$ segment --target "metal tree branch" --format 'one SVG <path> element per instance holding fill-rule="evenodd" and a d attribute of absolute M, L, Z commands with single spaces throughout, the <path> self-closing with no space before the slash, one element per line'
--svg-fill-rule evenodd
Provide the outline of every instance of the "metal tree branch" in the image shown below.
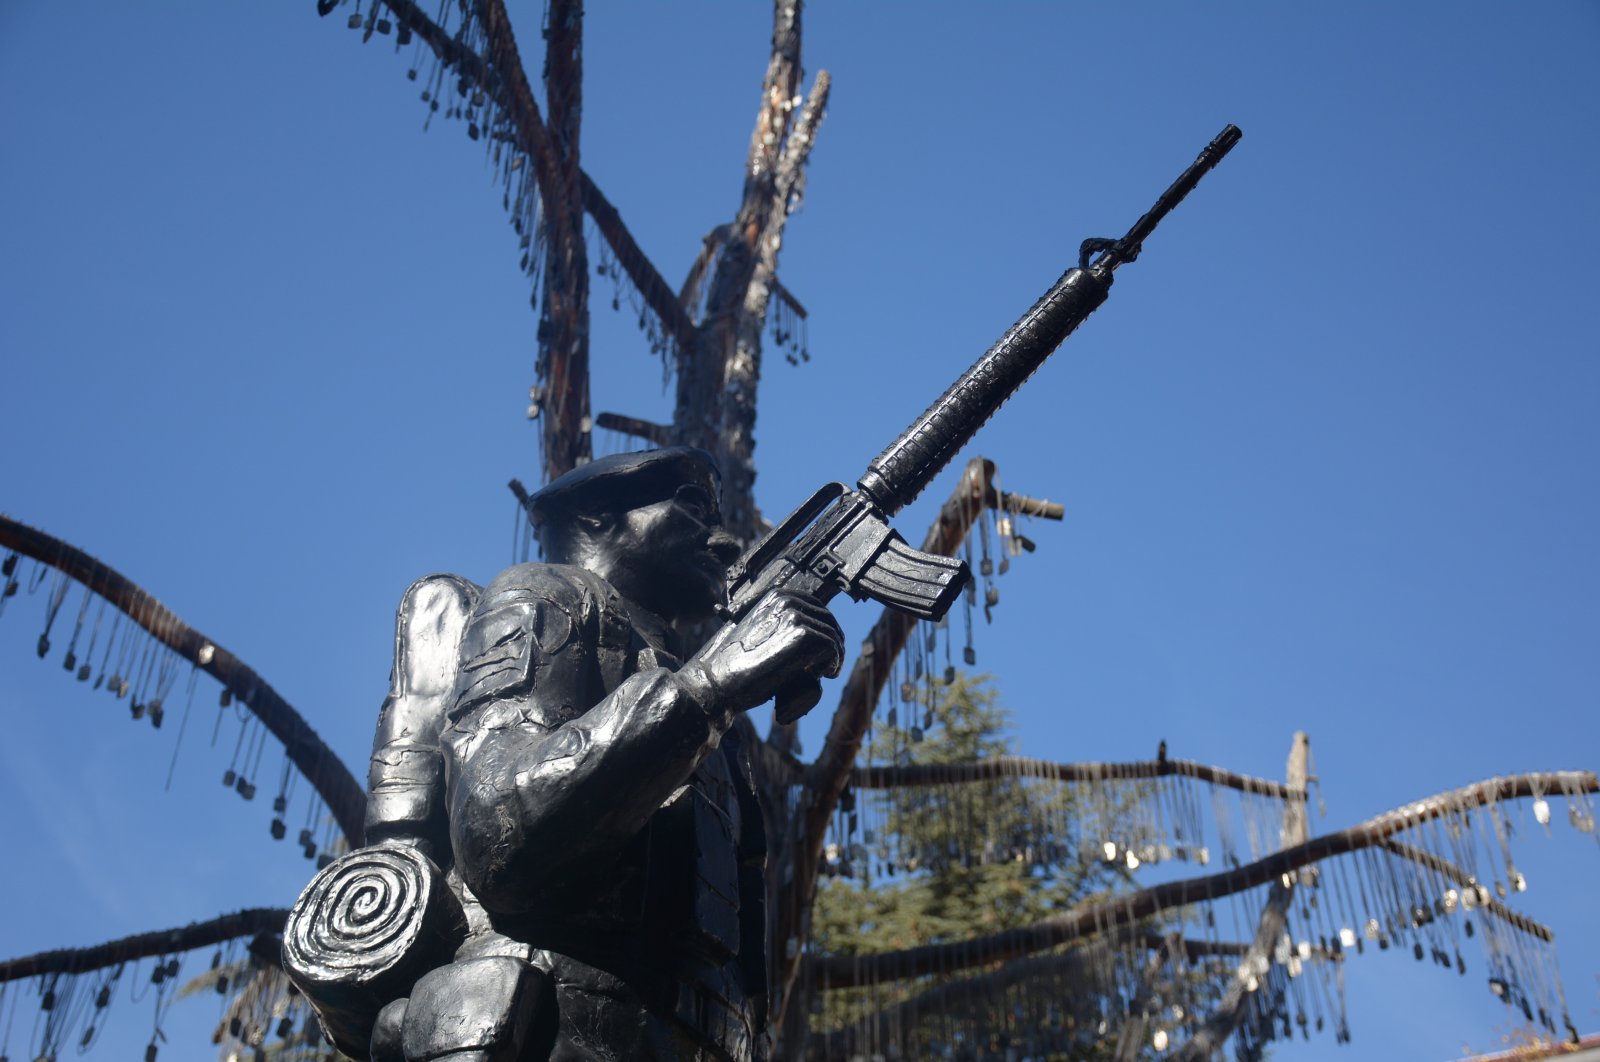
<path fill-rule="evenodd" d="M 641 419 L 615 413 L 601 412 L 595 416 L 595 423 L 597 427 L 626 434 L 658 447 L 668 445 L 670 441 L 670 427 Z"/>
<path fill-rule="evenodd" d="M 735 321 L 733 353 L 724 363 L 718 457 L 725 483 L 732 482 L 730 524 L 752 538 L 758 516 L 753 501 L 756 401 L 761 369 L 762 335 L 775 282 L 778 255 L 788 217 L 797 208 L 803 186 L 803 172 L 826 107 L 831 81 L 826 71 L 820 72 L 785 141 L 773 172 L 769 203 L 761 214 L 752 213 L 744 222 L 747 231 L 754 231 L 753 264 Z"/>
<path fill-rule="evenodd" d="M 772 293 L 799 318 L 803 319 L 808 318 L 808 311 L 775 275 L 771 280 Z"/>
<path fill-rule="evenodd" d="M 1215 1010 L 1176 1054 L 1177 1059 L 1202 1062 L 1222 1046 L 1238 1027 L 1244 1016 L 1250 986 L 1248 981 L 1235 977 L 1230 979 Z M 1294 890 L 1294 876 L 1288 875 L 1273 883 L 1258 922 L 1257 930 L 1242 965 L 1265 970 L 1278 940 L 1284 934 Z M 1287 782 L 1304 793 L 1308 779 L 1309 741 L 1305 732 L 1296 732 L 1287 766 Z M 1304 801 L 1286 805 L 1281 841 L 1285 849 L 1309 840 L 1309 828 Z"/>
<path fill-rule="evenodd" d="M 446 67 L 456 69 L 459 74 L 477 85 L 498 102 L 504 102 L 503 87 L 494 72 L 488 68 L 480 57 L 432 20 L 411 0 L 382 0 L 383 4 L 394 14 L 396 21 L 422 39 Z"/>
<path fill-rule="evenodd" d="M 864 956 L 857 960 L 863 980 L 924 976 L 1027 955 L 1144 919 L 1172 908 L 1232 894 L 1278 879 L 1301 868 L 1335 856 L 1381 845 L 1395 834 L 1463 807 L 1475 807 L 1501 800 L 1533 797 L 1554 791 L 1600 792 L 1600 780 L 1594 772 L 1536 772 L 1494 778 L 1418 801 L 1346 829 L 1318 837 L 1237 868 L 1216 874 L 1173 881 L 1103 900 L 1081 903 L 1070 911 L 1025 927 L 972 939 Z"/>
<path fill-rule="evenodd" d="M 735 536 L 751 542 L 758 523 L 752 492 L 754 473 L 752 462 L 755 387 L 759 379 L 760 341 L 772 274 L 784 224 L 825 103 L 828 79 L 820 74 L 810 102 L 801 110 L 807 124 L 794 123 L 800 74 L 801 5 L 798 0 L 775 0 L 771 52 L 746 162 L 740 207 L 723 240 L 708 239 L 701 256 L 716 260 L 695 345 L 678 351 L 674 428 L 675 442 L 702 447 L 715 456 L 723 475 L 725 524 Z M 705 266 L 698 262 L 683 293 L 689 296 Z"/>
<path fill-rule="evenodd" d="M 994 999 L 996 992 L 1020 983 L 1040 981 L 1039 991 L 1069 1007 L 1074 999 L 1093 1001 L 1095 993 L 1085 992 L 1069 995 L 1061 992 L 1060 983 L 1075 979 L 1088 982 L 1104 959 L 1107 942 L 1097 942 L 1058 953 L 1012 960 L 981 974 L 946 980 L 849 1028 L 810 1036 L 807 1043 L 826 1057 L 845 1057 L 850 1041 L 882 1043 L 893 1039 L 895 1032 L 920 1015 L 945 1014 L 969 1002 L 984 1004 Z M 1216 957 L 1237 957 L 1246 953 L 1250 945 L 1239 942 L 1193 940 L 1145 933 L 1142 945 L 1153 952 L 1168 949 L 1180 952 L 1189 964 Z M 850 967 L 852 956 L 832 956 L 808 961 L 806 975 L 822 990 L 857 988 L 872 983 L 855 976 Z M 1126 931 L 1111 936 L 1110 943 L 1120 947 L 1128 939 Z M 1318 958 L 1331 958 L 1318 948 Z"/>
<path fill-rule="evenodd" d="M 0 516 L 0 548 L 13 550 L 59 570 L 111 604 L 157 640 L 217 680 L 240 700 L 284 747 L 291 762 L 310 783 L 327 806 L 352 849 L 363 842 L 366 799 L 362 785 L 294 708 L 254 670 L 206 635 L 188 625 L 144 589 L 97 558 L 28 525 Z"/>
<path fill-rule="evenodd" d="M 715 227 L 703 237 L 702 244 L 679 292 L 678 301 L 692 317 L 701 297 L 707 272 L 719 251 L 732 235 L 733 227 L 731 223 L 724 223 Z"/>
<path fill-rule="evenodd" d="M 0 962 L 0 982 L 52 974 L 72 975 L 145 958 L 170 955 L 262 933 L 280 933 L 289 912 L 281 908 L 253 908 L 181 927 L 139 934 L 89 947 L 58 949 Z"/>
<path fill-rule="evenodd" d="M 546 98 L 551 110 L 549 126 L 544 125 L 525 74 L 503 0 L 486 0 L 475 8 L 487 39 L 488 58 L 507 88 L 503 99 L 524 151 L 533 159 L 547 229 L 546 258 L 536 374 L 544 391 L 541 406 L 544 474 L 552 480 L 588 458 L 590 451 L 587 251 L 582 232 L 583 199 L 579 179 L 579 148 L 581 117 L 581 83 L 582 5 L 574 0 L 558 0 L 549 7 L 545 72 Z"/>
<path fill-rule="evenodd" d="M 1393 840 L 1386 840 L 1381 844 L 1385 850 L 1429 869 L 1457 885 L 1468 888 L 1480 886 L 1473 876 L 1448 861 L 1417 847 Z M 1480 907 L 1517 929 L 1547 943 L 1554 942 L 1554 932 L 1550 928 L 1507 907 L 1485 891 L 1478 898 Z"/>
<path fill-rule="evenodd" d="M 448 64 L 454 62 L 462 76 L 470 79 L 491 97 L 510 120 L 517 145 L 530 160 L 534 168 L 537 186 L 551 225 L 564 221 L 553 208 L 559 204 L 551 197 L 559 194 L 560 176 L 550 144 L 550 135 L 526 77 L 511 25 L 501 0 L 485 0 L 476 10 L 487 40 L 487 56 L 473 65 L 464 58 L 453 60 L 435 47 L 435 53 Z"/>
<path fill-rule="evenodd" d="M 871 983 L 853 971 L 852 966 L 863 956 L 849 955 L 813 955 L 806 961 L 804 975 L 817 987 L 829 990 L 862 987 Z M 1185 961 L 1194 962 L 1211 957 L 1241 957 L 1249 951 L 1252 943 L 1239 941 L 1214 941 L 1183 938 L 1179 941 Z M 1146 933 L 1143 939 L 1144 947 L 1151 950 L 1169 946 L 1172 938 L 1156 933 Z M 1313 952 L 1319 958 L 1336 958 L 1333 954 L 1318 947 Z M 1115 938 L 1119 944 L 1125 939 L 1133 939 L 1119 933 Z"/>
<path fill-rule="evenodd" d="M 643 299 L 683 350 L 693 345 L 693 324 L 654 265 L 640 248 L 619 213 L 581 166 L 575 166 L 576 190 L 563 186 L 567 176 L 550 150 L 550 133 L 521 73 L 517 47 L 503 8 L 483 10 L 481 23 L 488 39 L 492 65 L 466 47 L 408 0 L 382 0 L 399 22 L 420 37 L 447 68 L 452 68 L 495 103 L 497 108 L 511 119 L 516 149 L 534 162 L 535 180 L 548 218 L 560 199 L 581 203 Z M 581 42 L 571 41 L 572 33 L 550 40 L 551 58 L 561 60 L 557 67 L 562 83 L 570 83 L 572 89 L 550 99 L 575 115 L 581 86 Z M 500 74 L 502 62 L 519 74 L 509 79 Z M 562 124 L 553 112 L 550 126 Z M 556 189 L 553 200 L 545 189 Z"/>
<path fill-rule="evenodd" d="M 584 208 L 593 219 L 619 263 L 649 308 L 661 322 L 679 349 L 690 349 L 694 346 L 695 326 L 683 304 L 639 246 L 624 223 L 616 207 L 608 200 L 586 172 L 579 170 L 579 184 Z"/>
<path fill-rule="evenodd" d="M 1000 778 L 1030 777 L 1067 782 L 1144 779 L 1177 775 L 1250 794 L 1282 800 L 1304 801 L 1306 793 L 1284 784 L 1186 760 L 1167 759 L 1113 763 L 1062 763 L 1016 756 L 1002 756 L 964 763 L 854 766 L 849 775 L 849 786 L 859 789 L 883 789 L 904 786 L 928 786 L 967 783 Z"/>

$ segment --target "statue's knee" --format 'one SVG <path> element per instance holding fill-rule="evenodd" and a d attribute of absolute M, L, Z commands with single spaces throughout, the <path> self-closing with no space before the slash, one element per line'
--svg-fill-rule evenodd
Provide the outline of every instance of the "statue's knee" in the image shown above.
<path fill-rule="evenodd" d="M 382 1008 L 374 1022 L 370 1050 L 370 1062 L 406 1062 L 402 1045 L 402 1028 L 409 1001 L 406 997 L 391 1002 Z"/>
<path fill-rule="evenodd" d="M 517 1057 L 532 1026 L 547 986 L 547 975 L 517 958 L 494 956 L 464 960 L 431 971 L 417 981 L 403 1010 L 400 1037 L 405 1062 L 510 1062 Z M 376 1054 L 376 1037 L 374 1062 L 389 1062 Z"/>

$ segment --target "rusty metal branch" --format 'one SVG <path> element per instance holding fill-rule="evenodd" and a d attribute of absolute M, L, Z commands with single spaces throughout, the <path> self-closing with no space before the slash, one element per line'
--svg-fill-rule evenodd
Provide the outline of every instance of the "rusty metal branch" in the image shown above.
<path fill-rule="evenodd" d="M 579 184 L 584 208 L 595 221 L 599 232 L 606 240 L 617 260 L 647 305 L 681 349 L 691 349 L 694 343 L 695 327 L 682 301 L 676 296 L 655 266 L 639 246 L 623 221 L 617 209 L 605 196 L 587 173 L 579 170 Z"/>
<path fill-rule="evenodd" d="M 366 799 L 362 785 L 305 720 L 272 686 L 241 660 L 207 636 L 186 623 L 133 581 L 89 554 L 28 525 L 0 516 L 0 546 L 33 558 L 66 574 L 125 614 L 164 645 L 216 679 L 239 699 L 285 747 L 288 757 L 324 801 L 352 849 L 363 842 Z"/>
<path fill-rule="evenodd" d="M 1238 774 L 1228 770 L 1191 761 L 1167 759 L 1116 763 L 1062 763 L 1016 756 L 1004 756 L 963 763 L 879 765 L 852 768 L 848 785 L 858 789 L 877 789 L 916 785 L 924 786 L 967 783 L 998 778 L 1030 777 L 1067 782 L 1088 782 L 1131 779 L 1145 779 L 1176 775 L 1243 792 L 1283 800 L 1305 800 L 1305 792 L 1275 781 Z"/>
<path fill-rule="evenodd" d="M 1467 872 L 1446 860 L 1417 847 L 1392 840 L 1386 840 L 1381 844 L 1384 849 L 1397 856 L 1427 868 L 1458 885 L 1469 888 L 1479 887 L 1479 883 Z M 1554 942 L 1555 934 L 1550 928 L 1507 907 L 1485 891 L 1479 896 L 1479 906 L 1514 927 L 1546 943 Z"/>
<path fill-rule="evenodd" d="M 656 446 L 665 446 L 670 443 L 671 429 L 669 425 L 663 425 L 637 418 L 609 412 L 603 412 L 596 415 L 595 423 L 598 428 L 624 433 Z"/>
<path fill-rule="evenodd" d="M 1229 871 L 1165 883 L 1123 895 L 1081 903 L 1068 912 L 1021 928 L 972 939 L 859 957 L 857 964 L 863 980 L 925 976 L 1024 956 L 1111 929 L 1135 923 L 1171 908 L 1215 899 L 1276 880 L 1312 863 L 1379 845 L 1396 834 L 1454 811 L 1508 799 L 1529 798 L 1555 791 L 1600 792 L 1600 780 L 1594 772 L 1537 772 L 1494 778 L 1418 801 L 1338 832 L 1317 837 Z"/>
<path fill-rule="evenodd" d="M 1249 988 L 1247 981 L 1234 976 L 1228 983 L 1214 1011 L 1177 1053 L 1175 1057 L 1190 1062 L 1204 1062 L 1227 1041 L 1245 1017 Z M 1264 968 L 1286 928 L 1295 883 L 1293 875 L 1287 875 L 1272 884 L 1244 963 Z M 1289 785 L 1303 794 L 1308 784 L 1309 766 L 1309 741 L 1305 732 L 1296 732 L 1286 768 Z M 1309 826 L 1304 800 L 1285 807 L 1282 841 L 1284 849 L 1309 840 Z"/>
<path fill-rule="evenodd" d="M 166 956 L 262 933 L 281 933 L 289 911 L 281 908 L 254 908 L 181 927 L 138 934 L 89 947 L 58 949 L 0 962 L 0 982 L 52 974 L 73 975 L 145 958 Z"/>

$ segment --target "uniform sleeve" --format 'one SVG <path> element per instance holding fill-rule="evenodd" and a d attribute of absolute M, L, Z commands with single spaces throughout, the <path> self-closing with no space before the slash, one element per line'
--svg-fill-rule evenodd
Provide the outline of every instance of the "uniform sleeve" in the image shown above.
<path fill-rule="evenodd" d="M 657 668 L 637 673 L 595 703 L 589 701 L 603 689 L 598 677 L 599 602 L 581 580 L 562 579 L 552 566 L 523 565 L 501 574 L 484 593 L 463 637 L 455 703 L 441 743 L 445 754 L 451 846 L 459 873 L 490 911 L 509 915 L 528 910 L 558 891 L 578 887 L 588 874 L 601 872 L 718 742 L 728 722 L 707 712 L 708 691 L 702 682 Z"/>

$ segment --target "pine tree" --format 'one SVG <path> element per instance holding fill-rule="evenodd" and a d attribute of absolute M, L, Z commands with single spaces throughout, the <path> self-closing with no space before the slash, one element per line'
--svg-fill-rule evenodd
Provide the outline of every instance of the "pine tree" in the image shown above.
<path fill-rule="evenodd" d="M 1029 925 L 1127 882 L 1119 867 L 1095 856 L 1067 789 L 1030 786 L 1024 777 L 1002 777 L 977 784 L 898 787 L 846 798 L 847 814 L 881 824 L 856 831 L 861 840 L 849 846 L 830 845 L 812 913 L 811 934 L 817 951 L 839 959 L 961 940 Z M 877 726 L 865 751 L 867 761 L 934 767 L 970 763 L 1016 753 L 1010 717 L 992 675 L 956 673 L 949 684 L 929 683 L 917 692 L 915 718 Z M 934 975 L 867 987 L 826 990 L 813 1029 L 837 1037 L 879 1012 L 952 982 L 952 977 Z M 958 1041 L 976 1058 L 1001 1044 L 978 1044 L 951 1019 L 957 1010 L 922 1015 L 917 1028 L 901 1031 L 901 1047 L 935 1055 L 956 1050 Z M 1090 992 L 1079 991 L 1076 1012 L 1065 1006 L 1046 1016 L 1053 1028 L 1011 1030 L 1011 1039 L 1033 1043 L 1072 1043 L 1077 1026 L 1088 1027 L 1097 1007 Z"/>

